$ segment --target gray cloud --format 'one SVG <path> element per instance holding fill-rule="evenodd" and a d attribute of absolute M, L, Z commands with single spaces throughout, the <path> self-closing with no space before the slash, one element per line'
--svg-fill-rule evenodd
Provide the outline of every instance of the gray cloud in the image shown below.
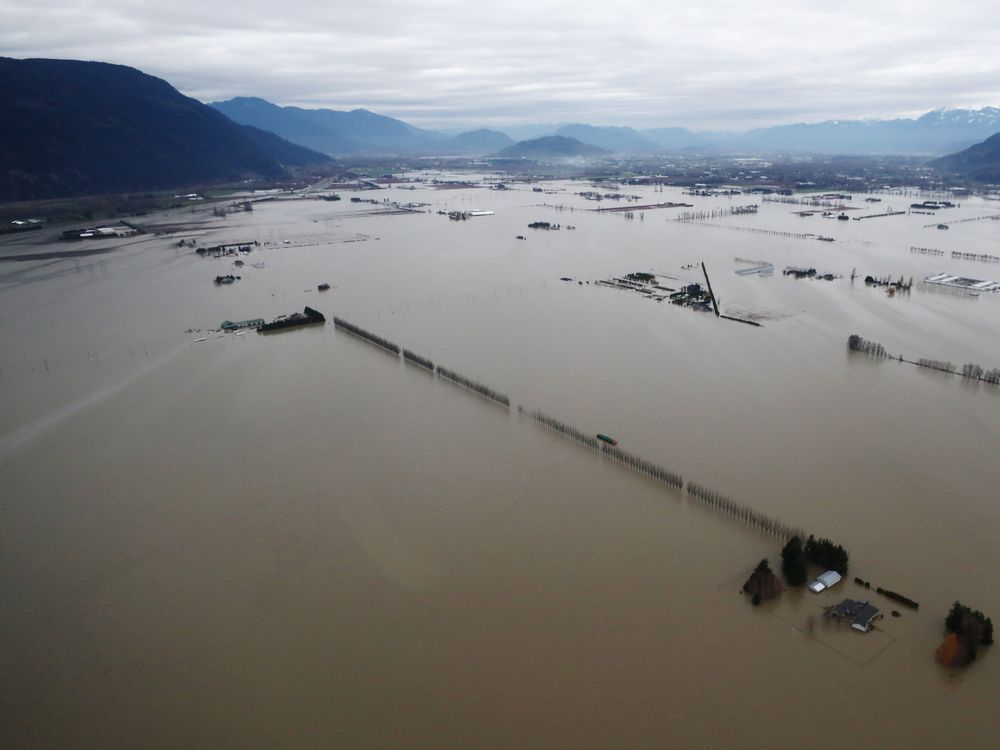
<path fill-rule="evenodd" d="M 7 56 L 94 59 L 131 65 L 164 78 L 189 95 L 207 101 L 251 94 L 282 104 L 342 109 L 364 107 L 426 126 L 466 126 L 528 122 L 584 121 L 599 124 L 738 129 L 781 122 L 873 116 L 908 116 L 944 105 L 971 106 L 1000 103 L 1000 57 L 995 54 L 1000 22 L 980 1 L 956 0 L 946 5 L 918 0 L 822 4 L 805 0 L 709 0 L 684 4 L 668 1 L 516 0 L 489 5 L 449 0 L 369 0 L 364 3 L 251 0 L 211 4 L 182 0 L 153 5 L 133 0 L 67 3 L 63 0 L 6 0 L 0 47 Z"/>

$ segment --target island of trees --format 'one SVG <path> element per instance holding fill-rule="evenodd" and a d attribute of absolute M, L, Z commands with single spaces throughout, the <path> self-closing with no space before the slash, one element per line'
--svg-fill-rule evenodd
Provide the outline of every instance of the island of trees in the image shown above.
<path fill-rule="evenodd" d="M 978 610 L 974 611 L 956 600 L 945 620 L 945 626 L 948 633 L 943 643 L 938 648 L 935 655 L 938 662 L 947 667 L 962 667 L 975 660 L 979 648 L 993 644 L 993 625 L 991 619 Z"/>

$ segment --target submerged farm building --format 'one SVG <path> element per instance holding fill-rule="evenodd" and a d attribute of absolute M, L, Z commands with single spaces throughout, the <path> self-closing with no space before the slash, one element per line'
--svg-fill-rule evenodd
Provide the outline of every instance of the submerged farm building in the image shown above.
<path fill-rule="evenodd" d="M 841 576 L 837 571 L 829 570 L 819 576 L 812 582 L 807 587 L 816 594 L 833 586 L 841 580 Z"/>
<path fill-rule="evenodd" d="M 868 601 L 857 601 L 850 599 L 845 599 L 830 610 L 829 616 L 842 620 L 850 619 L 852 628 L 861 632 L 868 632 L 873 622 L 882 617 L 882 613 Z"/>

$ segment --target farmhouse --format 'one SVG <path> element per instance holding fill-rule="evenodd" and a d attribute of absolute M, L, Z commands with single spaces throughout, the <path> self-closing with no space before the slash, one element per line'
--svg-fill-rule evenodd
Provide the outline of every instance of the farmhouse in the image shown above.
<path fill-rule="evenodd" d="M 868 632 L 873 622 L 882 617 L 882 613 L 868 601 L 857 601 L 850 599 L 845 599 L 830 610 L 828 614 L 833 618 L 850 620 L 852 628 L 861 632 Z"/>

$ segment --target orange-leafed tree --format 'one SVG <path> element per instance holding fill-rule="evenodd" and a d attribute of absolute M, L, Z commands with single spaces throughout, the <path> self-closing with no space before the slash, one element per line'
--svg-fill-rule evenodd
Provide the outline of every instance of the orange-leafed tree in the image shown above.
<path fill-rule="evenodd" d="M 937 662 L 946 667 L 952 667 L 961 666 L 960 655 L 962 651 L 961 643 L 956 633 L 949 633 L 942 644 L 936 650 L 935 657 Z"/>

